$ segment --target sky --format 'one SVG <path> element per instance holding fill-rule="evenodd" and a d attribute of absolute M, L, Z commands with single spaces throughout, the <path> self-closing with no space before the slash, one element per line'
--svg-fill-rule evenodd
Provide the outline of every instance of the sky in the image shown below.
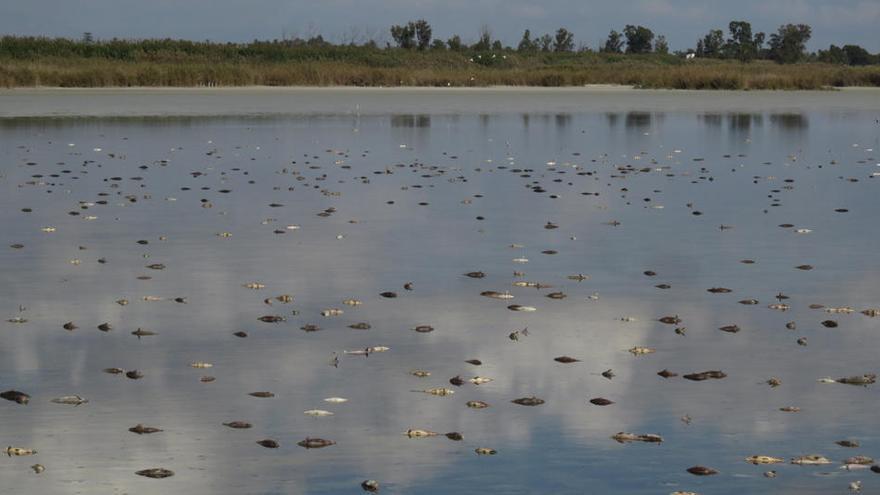
<path fill-rule="evenodd" d="M 0 0 L 0 34 L 78 37 L 89 31 L 98 39 L 118 38 L 176 38 L 234 42 L 320 34 L 334 42 L 373 38 L 383 43 L 390 40 L 388 27 L 423 17 L 433 26 L 434 35 L 444 40 L 457 33 L 466 41 L 475 41 L 482 25 L 488 25 L 494 38 L 515 46 L 526 28 L 539 35 L 564 27 L 574 33 L 576 44 L 597 48 L 611 29 L 621 30 L 626 24 L 640 24 L 666 36 L 672 50 L 692 48 L 698 39 L 711 29 L 725 29 L 730 20 L 748 20 L 756 31 L 773 32 L 784 23 L 805 23 L 812 26 L 813 36 L 808 46 L 811 51 L 832 45 L 858 44 L 873 52 L 880 52 L 880 0 L 712 0 L 700 1 L 678 0 L 488 0 L 81 0 Z"/>

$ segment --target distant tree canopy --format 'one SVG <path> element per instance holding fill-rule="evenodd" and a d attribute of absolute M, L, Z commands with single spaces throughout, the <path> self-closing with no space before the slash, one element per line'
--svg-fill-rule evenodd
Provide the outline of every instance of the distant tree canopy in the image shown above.
<path fill-rule="evenodd" d="M 650 53 L 652 49 L 652 42 L 654 37 L 654 33 L 646 27 L 640 26 L 627 25 L 624 29 L 624 35 L 626 38 L 626 53 Z"/>
<path fill-rule="evenodd" d="M 432 37 L 432 27 L 423 19 L 415 21 L 411 21 L 404 25 L 393 25 L 390 29 L 391 35 L 398 47 L 406 49 L 416 48 L 420 50 L 425 50 L 430 46 Z"/>
<path fill-rule="evenodd" d="M 621 33 L 617 32 L 618 31 L 612 29 L 609 34 L 606 40 L 604 45 L 600 51 L 608 53 L 623 53 L 623 46 L 624 42 Z"/>
<path fill-rule="evenodd" d="M 654 52 L 661 54 L 668 54 L 669 52 L 668 42 L 666 41 L 666 37 L 663 35 L 659 35 L 656 39 L 654 45 Z"/>
<path fill-rule="evenodd" d="M 559 28 L 556 33 L 554 41 L 553 50 L 555 52 L 571 52 L 574 48 L 574 40 L 573 42 L 574 35 L 565 28 Z"/>
<path fill-rule="evenodd" d="M 794 63 L 800 61 L 804 58 L 806 45 L 811 36 L 811 30 L 810 26 L 803 24 L 787 24 L 779 27 L 778 31 L 770 35 L 769 50 L 769 58 L 780 63 Z"/>
<path fill-rule="evenodd" d="M 844 45 L 842 48 L 831 44 L 828 50 L 820 50 L 817 54 L 817 59 L 821 62 L 834 64 L 851 65 L 867 65 L 880 63 L 880 54 L 876 55 L 872 55 L 865 49 L 860 46 L 854 45 Z"/>

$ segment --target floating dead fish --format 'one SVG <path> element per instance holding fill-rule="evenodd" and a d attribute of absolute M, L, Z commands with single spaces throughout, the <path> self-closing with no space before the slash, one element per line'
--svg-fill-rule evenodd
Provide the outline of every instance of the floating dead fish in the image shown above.
<path fill-rule="evenodd" d="M 619 432 L 610 437 L 619 443 L 635 442 L 636 441 L 651 443 L 661 443 L 663 440 L 661 436 L 656 434 L 638 434 L 623 432 Z"/>
<path fill-rule="evenodd" d="M 129 304 L 129 301 L 126 299 L 120 299 L 114 302 L 122 306 L 125 306 Z"/>
<path fill-rule="evenodd" d="M 276 441 L 272 439 L 265 439 L 257 441 L 256 442 L 256 443 L 266 448 L 270 448 L 275 449 L 280 447 L 280 444 Z"/>
<path fill-rule="evenodd" d="M 411 438 L 421 438 L 438 436 L 439 433 L 427 430 L 417 429 L 408 429 L 404 434 Z"/>
<path fill-rule="evenodd" d="M 13 323 L 20 324 L 28 322 L 28 320 L 22 317 L 14 317 L 7 320 L 8 322 Z"/>
<path fill-rule="evenodd" d="M 250 423 L 245 421 L 232 421 L 230 422 L 226 422 L 222 424 L 228 427 L 235 429 L 248 429 L 254 426 Z"/>
<path fill-rule="evenodd" d="M 102 371 L 109 374 L 122 374 L 126 371 L 120 368 L 106 368 Z"/>
<path fill-rule="evenodd" d="M 399 296 L 394 292 L 388 291 L 380 293 L 380 296 L 386 298 L 395 298 Z"/>
<path fill-rule="evenodd" d="M 570 280 L 574 280 L 580 282 L 592 278 L 588 275 L 581 274 L 577 274 L 575 275 L 569 275 L 566 277 Z"/>
<path fill-rule="evenodd" d="M 497 299 L 512 299 L 514 296 L 508 292 L 484 291 L 479 294 L 482 296 Z"/>
<path fill-rule="evenodd" d="M 259 398 L 270 398 L 275 397 L 275 394 L 271 392 L 267 391 L 259 391 L 257 392 L 253 392 L 248 394 L 252 396 Z"/>
<path fill-rule="evenodd" d="M 46 467 L 40 464 L 35 464 L 29 467 L 37 474 L 39 474 L 45 471 Z"/>
<path fill-rule="evenodd" d="M 15 402 L 22 405 L 27 405 L 31 397 L 26 393 L 14 390 L 11 390 L 0 393 L 0 398 Z"/>
<path fill-rule="evenodd" d="M 605 406 L 609 405 L 614 404 L 614 401 L 600 397 L 599 397 L 588 400 L 590 403 L 599 406 Z"/>
<path fill-rule="evenodd" d="M 777 476 L 777 471 L 773 470 L 769 470 L 771 471 L 764 472 L 763 475 L 764 477 L 769 478 L 776 478 Z"/>
<path fill-rule="evenodd" d="M 794 268 L 801 270 L 806 271 L 812 270 L 814 268 L 812 265 L 806 264 L 802 264 L 804 265 L 799 265 Z"/>
<path fill-rule="evenodd" d="M 146 434 L 150 434 L 164 431 L 155 427 L 148 427 L 141 424 L 137 424 L 137 425 L 128 429 L 128 431 L 141 435 Z"/>
<path fill-rule="evenodd" d="M 304 414 L 315 417 L 325 417 L 334 415 L 334 413 L 329 411 L 317 409 L 311 409 L 313 410 L 308 410 L 304 411 Z"/>
<path fill-rule="evenodd" d="M 140 379 L 144 377 L 144 374 L 138 370 L 136 370 L 126 371 L 125 376 L 131 379 L 136 380 Z"/>
<path fill-rule="evenodd" d="M 475 385 L 480 385 L 491 382 L 494 380 L 492 378 L 476 376 L 471 378 L 467 381 Z"/>
<path fill-rule="evenodd" d="M 494 455 L 498 452 L 495 449 L 483 447 L 475 448 L 475 452 L 479 455 Z"/>
<path fill-rule="evenodd" d="M 234 332 L 233 335 L 240 338 L 246 338 L 248 335 L 248 333 L 243 331 L 236 331 L 238 332 Z"/>
<path fill-rule="evenodd" d="M 744 459 L 747 462 L 755 465 L 764 464 L 772 464 L 783 463 L 786 461 L 783 459 L 770 456 L 762 455 L 753 455 Z"/>
<path fill-rule="evenodd" d="M 64 396 L 52 399 L 51 400 L 52 403 L 77 406 L 88 403 L 89 400 L 77 395 L 71 395 L 69 396 Z"/>
<path fill-rule="evenodd" d="M 249 282 L 241 285 L 244 287 L 250 289 L 257 290 L 262 289 L 266 287 L 265 284 L 257 282 Z"/>
<path fill-rule="evenodd" d="M 150 302 L 154 302 L 163 301 L 164 299 L 163 297 L 157 296 L 147 295 L 142 298 L 143 301 Z"/>
<path fill-rule="evenodd" d="M 561 292 L 554 292 L 546 295 L 548 298 L 560 300 L 566 298 L 567 296 L 565 293 Z"/>
<path fill-rule="evenodd" d="M 386 346 L 373 346 L 366 349 L 369 351 L 367 352 L 374 353 L 388 352 L 391 348 Z"/>
<path fill-rule="evenodd" d="M 484 401 L 472 400 L 473 401 L 468 401 L 466 404 L 467 407 L 475 409 L 482 409 L 490 407 L 490 405 Z"/>
<path fill-rule="evenodd" d="M 321 311 L 321 316 L 338 316 L 342 314 L 343 312 L 341 309 L 337 308 L 329 308 Z"/>
<path fill-rule="evenodd" d="M 828 459 L 821 455 L 812 454 L 810 455 L 804 455 L 796 457 L 791 459 L 791 464 L 804 465 L 825 465 L 833 463 Z"/>
<path fill-rule="evenodd" d="M 821 322 L 822 325 L 827 328 L 834 328 L 838 327 L 838 323 L 836 321 L 832 320 L 826 320 Z"/>
<path fill-rule="evenodd" d="M 151 269 L 156 270 L 164 270 L 166 267 L 166 265 L 159 263 L 154 263 L 156 264 L 150 264 L 145 267 Z"/>
<path fill-rule="evenodd" d="M 379 491 L 380 486 L 378 481 L 374 480 L 366 480 L 361 483 L 362 489 L 368 492 L 375 493 Z"/>
<path fill-rule="evenodd" d="M 71 331 L 76 329 L 80 327 L 76 326 L 73 322 L 68 322 L 63 325 L 63 327 L 64 329 L 70 331 Z"/>
<path fill-rule="evenodd" d="M 5 452 L 8 456 L 28 456 L 37 454 L 37 451 L 33 449 L 8 446 Z"/>
<path fill-rule="evenodd" d="M 284 294 L 282 295 L 276 296 L 275 299 L 280 302 L 285 304 L 293 302 L 294 298 L 292 295 Z"/>
<path fill-rule="evenodd" d="M 658 284 L 654 286 L 656 288 L 665 290 L 671 288 L 671 284 L 667 284 L 663 283 L 665 284 Z"/>
<path fill-rule="evenodd" d="M 736 325 L 727 325 L 719 328 L 721 331 L 729 333 L 737 333 L 740 331 L 740 327 Z"/>
<path fill-rule="evenodd" d="M 842 307 L 831 307 L 825 308 L 825 311 L 829 313 L 842 314 L 850 314 L 856 311 L 853 308 L 848 306 Z"/>
<path fill-rule="evenodd" d="M 609 369 L 601 373 L 601 377 L 602 376 L 610 380 L 611 379 L 615 376 L 617 376 L 613 373 L 612 369 Z"/>
<path fill-rule="evenodd" d="M 429 325 L 421 325 L 414 327 L 412 330 L 419 333 L 429 333 L 434 331 L 433 327 Z"/>
<path fill-rule="evenodd" d="M 554 361 L 567 364 L 569 363 L 580 362 L 581 360 L 567 356 L 561 356 L 554 358 Z"/>
<path fill-rule="evenodd" d="M 299 328 L 302 330 L 306 332 L 315 332 L 321 330 L 321 329 L 322 328 L 317 325 L 313 324 L 306 324 Z"/>
<path fill-rule="evenodd" d="M 532 312 L 536 311 L 537 308 L 531 306 L 515 305 L 509 305 L 507 308 L 512 311 L 523 312 Z"/>
<path fill-rule="evenodd" d="M 362 302 L 356 299 L 347 299 L 341 302 L 344 304 L 350 306 L 358 306 L 362 304 Z"/>
<path fill-rule="evenodd" d="M 876 308 L 871 308 L 860 311 L 863 315 L 871 317 L 876 317 L 880 316 L 880 309 Z"/>
<path fill-rule="evenodd" d="M 796 322 L 792 321 L 786 323 L 785 327 L 790 330 L 795 330 L 796 328 Z"/>
<path fill-rule="evenodd" d="M 486 276 L 484 272 L 478 271 L 472 271 L 474 272 L 470 272 L 463 274 L 466 276 L 470 278 L 476 278 L 478 279 L 483 278 Z"/>
<path fill-rule="evenodd" d="M 216 379 L 215 377 L 211 376 L 203 376 L 198 380 L 203 383 L 210 383 L 215 381 Z"/>
<path fill-rule="evenodd" d="M 529 397 L 525 397 L 511 400 L 511 402 L 519 405 L 528 406 L 536 406 L 544 404 L 546 402 L 542 399 L 533 396 Z"/>
<path fill-rule="evenodd" d="M 779 408 L 780 411 L 785 412 L 800 412 L 801 408 L 800 407 L 792 406 L 785 406 L 787 407 L 783 407 Z"/>
<path fill-rule="evenodd" d="M 835 441 L 836 444 L 842 447 L 851 448 L 856 448 L 860 447 L 860 443 L 858 441 L 846 440 L 843 440 L 839 441 Z"/>
<path fill-rule="evenodd" d="M 771 378 L 766 381 L 766 383 L 771 386 L 769 387 L 775 388 L 781 385 L 783 383 L 782 382 L 779 378 L 775 377 L 771 377 Z"/>
<path fill-rule="evenodd" d="M 482 361 L 481 361 L 478 359 L 473 359 L 465 361 L 466 363 L 471 364 L 477 366 L 482 365 Z"/>
<path fill-rule="evenodd" d="M 874 463 L 874 459 L 870 457 L 862 455 L 853 456 L 848 458 L 844 460 L 844 464 L 863 465 L 871 465 Z"/>
<path fill-rule="evenodd" d="M 103 332 L 107 332 L 111 331 L 113 327 L 108 323 L 104 322 L 106 323 L 99 324 L 97 328 Z"/>
<path fill-rule="evenodd" d="M 676 377 L 679 374 L 669 371 L 668 369 L 664 369 L 660 371 L 656 374 L 664 378 Z"/>
<path fill-rule="evenodd" d="M 454 390 L 442 387 L 437 387 L 433 388 L 419 390 L 411 390 L 411 392 L 419 392 L 437 396 L 445 396 L 455 394 Z"/>
<path fill-rule="evenodd" d="M 214 367 L 213 366 L 213 364 L 205 362 L 194 362 L 189 365 L 193 368 L 201 369 Z"/>
<path fill-rule="evenodd" d="M 876 374 L 865 374 L 860 376 L 851 376 L 837 379 L 836 382 L 839 383 L 854 385 L 861 385 L 865 386 L 876 383 Z"/>
<path fill-rule="evenodd" d="M 159 479 L 170 477 L 174 475 L 174 472 L 168 469 L 162 468 L 152 468 L 138 471 L 134 474 L 150 478 Z"/>
<path fill-rule="evenodd" d="M 450 383 L 455 386 L 460 386 L 464 384 L 465 383 L 463 378 L 459 375 L 457 375 L 449 380 L 449 384 Z"/>
<path fill-rule="evenodd" d="M 364 322 L 361 322 L 349 325 L 348 324 L 348 328 L 359 330 L 367 330 L 371 328 L 371 324 Z"/>
<path fill-rule="evenodd" d="M 340 397 L 328 397 L 330 398 L 325 398 L 324 401 L 330 403 L 344 403 L 348 401 L 348 399 Z"/>
<path fill-rule="evenodd" d="M 782 311 L 787 311 L 791 309 L 789 305 L 780 303 L 769 304 L 768 307 L 770 309 Z"/>
<path fill-rule="evenodd" d="M 739 301 L 738 300 L 739 304 L 748 305 L 755 305 L 759 304 L 759 301 L 755 299 L 745 299 Z"/>
<path fill-rule="evenodd" d="M 676 315 L 674 316 L 665 316 L 658 319 L 659 322 L 666 324 L 677 324 L 682 322 L 682 320 Z"/>
<path fill-rule="evenodd" d="M 336 444 L 335 441 L 318 438 L 308 438 L 301 441 L 296 444 L 307 449 L 311 449 L 322 448 Z"/>
<path fill-rule="evenodd" d="M 133 335 L 137 336 L 138 338 L 146 336 L 153 336 L 158 334 L 152 331 L 139 328 L 138 328 L 138 329 L 130 333 Z"/>
<path fill-rule="evenodd" d="M 709 379 L 722 379 L 728 377 L 725 373 L 721 371 L 713 371 L 708 371 L 689 374 L 683 376 L 683 378 L 694 381 L 703 381 Z"/>
<path fill-rule="evenodd" d="M 429 371 L 421 370 L 414 370 L 410 371 L 410 375 L 411 374 L 418 377 L 427 377 L 432 375 Z"/>
<path fill-rule="evenodd" d="M 715 287 L 707 289 L 708 292 L 713 293 L 728 293 L 732 292 L 732 290 L 728 288 L 720 287 Z"/>
<path fill-rule="evenodd" d="M 718 471 L 712 468 L 703 466 L 694 466 L 687 469 L 687 473 L 688 472 L 694 475 L 701 476 L 705 476 L 718 474 Z"/>
<path fill-rule="evenodd" d="M 657 352 L 655 349 L 648 347 L 641 346 L 637 346 L 627 350 L 632 354 L 638 356 L 653 353 Z"/>
<path fill-rule="evenodd" d="M 258 320 L 263 322 L 270 323 L 275 323 L 285 321 L 285 318 L 281 316 L 275 315 L 266 315 L 258 318 Z"/>

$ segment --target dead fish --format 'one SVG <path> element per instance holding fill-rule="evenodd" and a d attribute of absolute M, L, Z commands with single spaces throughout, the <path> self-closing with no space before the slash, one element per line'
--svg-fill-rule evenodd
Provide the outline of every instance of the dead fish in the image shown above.
<path fill-rule="evenodd" d="M 876 383 L 876 374 L 865 374 L 860 376 L 853 376 L 836 379 L 836 383 L 840 383 L 854 385 L 863 385 L 865 386 Z"/>
<path fill-rule="evenodd" d="M 313 324 L 306 324 L 299 328 L 302 330 L 306 332 L 313 332 L 321 330 L 321 329 L 322 328 L 317 325 Z"/>
<path fill-rule="evenodd" d="M 577 274 L 575 275 L 569 275 L 566 277 L 570 280 L 574 280 L 579 282 L 590 279 L 590 275 Z"/>
<path fill-rule="evenodd" d="M 759 304 L 759 301 L 755 299 L 745 299 L 739 301 L 738 300 L 739 304 L 748 305 L 755 305 Z"/>
<path fill-rule="evenodd" d="M 531 306 L 515 305 L 509 305 L 507 308 L 512 311 L 525 312 L 532 312 L 536 311 L 537 308 Z"/>
<path fill-rule="evenodd" d="M 777 471 L 773 470 L 769 470 L 771 471 L 764 472 L 763 475 L 764 477 L 769 478 L 776 478 L 777 476 Z"/>
<path fill-rule="evenodd" d="M 753 455 L 744 459 L 747 462 L 755 465 L 764 464 L 771 464 L 782 463 L 786 461 L 783 459 L 770 456 L 762 455 Z"/>
<path fill-rule="evenodd" d="M 429 371 L 421 370 L 412 370 L 414 371 L 410 371 L 410 374 L 421 378 L 422 377 L 427 377 L 432 375 Z"/>
<path fill-rule="evenodd" d="M 368 347 L 364 349 L 356 350 L 345 350 L 344 349 L 343 354 L 348 355 L 361 355 L 368 356 L 370 352 Z"/>
<path fill-rule="evenodd" d="M 466 404 L 467 407 L 475 409 L 482 409 L 490 407 L 490 405 L 484 401 L 472 400 L 473 401 L 468 401 Z"/>
<path fill-rule="evenodd" d="M 271 392 L 267 391 L 259 391 L 257 392 L 253 392 L 248 394 L 252 396 L 259 398 L 270 398 L 275 397 L 275 394 Z"/>
<path fill-rule="evenodd" d="M 829 313 L 842 314 L 850 314 L 856 311 L 853 308 L 848 306 L 842 307 L 831 307 L 825 308 L 825 311 Z"/>
<path fill-rule="evenodd" d="M 833 320 L 826 320 L 821 322 L 822 325 L 827 328 L 834 328 L 838 327 L 838 323 Z"/>
<path fill-rule="evenodd" d="M 128 431 L 141 435 L 146 434 L 150 434 L 164 431 L 154 427 L 148 427 L 141 424 L 137 424 L 137 425 L 128 429 Z"/>
<path fill-rule="evenodd" d="M 866 315 L 864 316 L 875 317 L 880 316 L 880 309 L 876 308 L 870 308 L 862 311 L 861 310 L 861 314 Z"/>
<path fill-rule="evenodd" d="M 125 370 L 124 370 L 120 368 L 106 368 L 102 371 L 109 374 L 120 374 L 125 373 Z"/>
<path fill-rule="evenodd" d="M 33 449 L 8 446 L 5 452 L 8 456 L 28 456 L 37 454 L 37 451 Z"/>
<path fill-rule="evenodd" d="M 340 403 L 344 403 L 348 401 L 348 399 L 340 397 L 328 397 L 330 398 L 325 398 L 324 401 L 330 403 L 335 403 L 339 404 Z"/>
<path fill-rule="evenodd" d="M 433 388 L 419 390 L 412 390 L 412 392 L 419 392 L 437 396 L 445 396 L 455 394 L 454 390 L 442 387 L 437 387 Z"/>
<path fill-rule="evenodd" d="M 466 276 L 470 278 L 475 278 L 480 279 L 485 277 L 486 276 L 484 272 L 480 271 L 472 271 L 474 272 L 470 272 L 463 274 Z"/>
<path fill-rule="evenodd" d="M 640 346 L 635 346 L 627 351 L 633 354 L 633 355 L 638 356 L 657 352 L 652 348 Z"/>
<path fill-rule="evenodd" d="M 344 313 L 342 309 L 334 308 L 330 308 L 322 310 L 320 314 L 325 317 L 338 316 L 343 314 Z"/>
<path fill-rule="evenodd" d="M 856 455 L 858 456 L 853 456 L 848 458 L 844 460 L 844 464 L 863 465 L 870 465 L 874 463 L 873 458 L 866 456 L 860 455 Z"/>
<path fill-rule="evenodd" d="M 796 322 L 792 321 L 791 322 L 787 322 L 785 326 L 787 328 L 785 329 L 794 330 L 796 329 Z"/>
<path fill-rule="evenodd" d="M 380 293 L 380 296 L 386 298 L 396 298 L 397 296 L 398 295 L 394 292 L 390 291 L 388 291 Z"/>
<path fill-rule="evenodd" d="M 111 331 L 113 327 L 110 324 L 105 322 L 97 326 L 97 327 L 100 331 L 107 332 Z"/>
<path fill-rule="evenodd" d="M 414 289 L 414 285 L 412 282 L 408 282 L 404 284 L 403 287 L 406 290 L 411 291 Z"/>
<path fill-rule="evenodd" d="M 658 319 L 659 322 L 666 324 L 677 324 L 682 322 L 682 320 L 677 315 L 673 316 L 665 316 Z"/>
<path fill-rule="evenodd" d="M 308 410 L 304 411 L 304 414 L 315 417 L 325 417 L 334 415 L 334 413 L 329 411 L 317 409 L 311 409 L 313 410 Z"/>
<path fill-rule="evenodd" d="M 782 383 L 780 379 L 776 377 L 772 377 L 766 381 L 767 384 L 773 388 L 775 388 L 781 385 Z"/>
<path fill-rule="evenodd" d="M 848 488 L 851 491 L 855 492 L 859 492 L 861 491 L 862 483 L 861 481 L 853 481 L 849 483 Z"/>
<path fill-rule="evenodd" d="M 151 269 L 156 270 L 164 270 L 166 267 L 166 265 L 159 263 L 154 263 L 156 264 L 150 264 L 145 267 Z"/>
<path fill-rule="evenodd" d="M 612 379 L 615 376 L 617 376 L 613 373 L 612 369 L 609 369 L 601 373 L 601 377 L 602 376 L 608 379 Z"/>
<path fill-rule="evenodd" d="M 257 282 L 249 282 L 241 285 L 244 287 L 250 289 L 257 290 L 262 289 L 266 287 L 265 284 L 264 284 Z"/>
<path fill-rule="evenodd" d="M 652 277 L 657 275 L 656 272 L 655 272 L 651 270 L 647 270 L 643 272 L 643 274 L 649 277 Z"/>
<path fill-rule="evenodd" d="M 216 379 L 215 377 L 211 376 L 203 376 L 198 380 L 203 383 L 210 383 L 215 381 Z"/>
<path fill-rule="evenodd" d="M 589 400 L 589 402 L 595 405 L 600 406 L 605 406 L 609 405 L 614 404 L 614 402 L 608 399 L 603 398 L 601 397 L 597 397 L 599 398 L 594 398 Z"/>
<path fill-rule="evenodd" d="M 421 438 L 438 436 L 439 433 L 427 430 L 417 429 L 408 429 L 404 434 L 411 438 Z"/>
<path fill-rule="evenodd" d="M 414 327 L 412 330 L 419 333 L 429 333 L 434 331 L 433 327 L 429 325 L 421 325 Z"/>
<path fill-rule="evenodd" d="M 142 300 L 148 302 L 154 302 L 163 301 L 164 299 L 163 297 L 157 296 L 148 295 L 142 297 Z"/>
<path fill-rule="evenodd" d="M 146 336 L 151 336 L 158 335 L 154 332 L 149 330 L 141 329 L 143 328 L 138 328 L 138 329 L 130 333 L 133 335 L 137 336 L 138 338 Z"/>
<path fill-rule="evenodd" d="M 362 301 L 355 299 L 347 299 L 341 302 L 344 304 L 350 306 L 357 306 L 362 305 Z"/>
<path fill-rule="evenodd" d="M 699 476 L 705 476 L 718 474 L 718 471 L 712 468 L 703 466 L 694 466 L 687 469 L 687 472 Z"/>
<path fill-rule="evenodd" d="M 205 362 L 194 362 L 189 365 L 193 368 L 201 369 L 214 367 L 213 366 L 213 364 Z"/>
<path fill-rule="evenodd" d="M 284 294 L 282 295 L 276 296 L 275 299 L 280 302 L 285 304 L 293 302 L 294 298 L 292 295 Z"/>
<path fill-rule="evenodd" d="M 715 287 L 707 289 L 708 292 L 713 293 L 728 293 L 732 292 L 732 290 L 727 288 L 721 287 Z"/>
<path fill-rule="evenodd" d="M 240 338 L 245 338 L 248 336 L 247 332 L 241 331 L 236 331 L 238 332 L 234 332 L 233 335 Z"/>
<path fill-rule="evenodd" d="M 813 454 L 809 455 L 805 455 L 797 457 L 791 459 L 791 464 L 804 465 L 822 465 L 831 464 L 832 462 L 824 456 Z"/>
<path fill-rule="evenodd" d="M 159 479 L 170 477 L 174 475 L 174 472 L 168 469 L 162 468 L 152 468 L 134 472 L 138 475 L 150 478 Z"/>
<path fill-rule="evenodd" d="M 276 441 L 272 439 L 264 439 L 256 442 L 258 444 L 266 448 L 271 448 L 275 449 L 280 447 L 280 444 Z"/>
<path fill-rule="evenodd" d="M 638 434 L 623 432 L 619 432 L 610 437 L 619 443 L 635 442 L 636 441 L 651 443 L 661 443 L 663 440 L 661 436 L 656 434 Z"/>
<path fill-rule="evenodd" d="M 668 369 L 664 369 L 660 371 L 656 374 L 664 378 L 668 378 L 678 376 L 678 374 L 670 371 Z"/>
<path fill-rule="evenodd" d="M 138 370 L 132 370 L 125 373 L 126 377 L 130 379 L 136 380 L 140 379 L 144 377 L 144 374 Z"/>
<path fill-rule="evenodd" d="M 7 320 L 8 322 L 13 323 L 20 324 L 28 322 L 28 320 L 24 318 L 19 316 L 20 317 L 14 317 Z"/>
<path fill-rule="evenodd" d="M 841 447 L 852 448 L 857 448 L 861 445 L 858 441 L 846 440 L 843 440 L 839 441 L 834 442 Z"/>
<path fill-rule="evenodd" d="M 568 297 L 565 293 L 561 292 L 551 292 L 553 293 L 546 294 L 546 297 L 553 299 L 560 300 L 565 298 Z"/>
<path fill-rule="evenodd" d="M 804 265 L 799 265 L 794 268 L 801 270 L 806 271 L 812 270 L 814 268 L 812 265 L 806 264 L 802 264 Z"/>
<path fill-rule="evenodd" d="M 567 364 L 569 363 L 580 362 L 581 360 L 567 356 L 561 356 L 554 358 L 554 361 Z"/>
<path fill-rule="evenodd" d="M 788 406 L 784 407 L 781 407 L 779 410 L 783 412 L 800 412 L 801 408 L 800 407 L 792 406 Z"/>
<path fill-rule="evenodd" d="M 807 341 L 806 337 L 802 337 L 797 339 L 797 344 L 803 346 L 807 346 Z"/>
<path fill-rule="evenodd" d="M 482 296 L 497 299 L 512 299 L 514 296 L 508 292 L 484 291 L 479 294 Z"/>
<path fill-rule="evenodd" d="M 813 303 L 808 306 L 811 309 L 821 309 L 825 307 L 824 305 L 820 304 Z"/>
<path fill-rule="evenodd" d="M 483 447 L 475 448 L 475 452 L 479 455 L 494 455 L 498 452 L 495 449 Z"/>
<path fill-rule="evenodd" d="M 71 395 L 69 396 L 64 396 L 52 399 L 51 400 L 52 403 L 77 406 L 88 403 L 89 400 L 77 395 Z"/>
<path fill-rule="evenodd" d="M 461 441 L 463 440 L 463 436 L 461 433 L 457 432 L 449 432 L 444 435 L 449 439 L 455 441 Z"/>
<path fill-rule="evenodd" d="M 251 423 L 243 421 L 232 421 L 223 423 L 224 426 L 235 429 L 248 429 L 252 427 Z"/>
<path fill-rule="evenodd" d="M 703 372 L 695 373 L 684 375 L 683 378 L 694 381 L 703 381 L 709 379 L 722 379 L 728 377 L 725 373 L 721 371 L 707 371 Z"/>
<path fill-rule="evenodd" d="M 768 305 L 769 310 L 770 309 L 782 311 L 788 311 L 790 308 L 790 306 L 786 304 L 778 303 L 774 303 L 776 304 L 772 304 Z"/>
<path fill-rule="evenodd" d="M 529 397 L 525 397 L 512 400 L 511 402 L 519 405 L 528 406 L 536 406 L 541 405 L 545 403 L 545 401 L 534 396 Z"/>
<path fill-rule="evenodd" d="M 729 333 L 737 333 L 740 331 L 740 327 L 736 325 L 727 325 L 719 328 L 721 331 Z"/>
<path fill-rule="evenodd" d="M 467 381 L 475 385 L 480 385 L 491 382 L 494 380 L 492 378 L 476 376 L 471 378 Z"/>
<path fill-rule="evenodd" d="M 358 323 L 352 324 L 348 326 L 349 328 L 359 330 L 367 330 L 371 328 L 371 324 L 364 322 L 360 322 Z"/>
<path fill-rule="evenodd" d="M 482 365 L 482 361 L 481 361 L 478 359 L 473 359 L 465 361 L 466 363 L 471 364 L 477 366 Z"/>
<path fill-rule="evenodd" d="M 386 346 L 373 346 L 366 349 L 369 351 L 367 352 L 374 353 L 388 352 L 391 348 Z"/>
<path fill-rule="evenodd" d="M 656 288 L 665 290 L 671 288 L 671 286 L 672 285 L 663 283 L 664 284 L 658 284 L 654 286 Z"/>
<path fill-rule="evenodd" d="M 71 331 L 76 329 L 78 328 L 80 328 L 73 323 L 74 322 L 66 322 L 62 327 L 66 330 Z"/>
<path fill-rule="evenodd" d="M 31 397 L 26 393 L 14 390 L 11 390 L 0 393 L 0 398 L 15 402 L 22 405 L 27 405 Z"/>
<path fill-rule="evenodd" d="M 283 321 L 285 321 L 285 318 L 281 316 L 273 315 L 266 315 L 258 318 L 258 320 L 263 322 L 270 323 L 275 323 Z"/>
<path fill-rule="evenodd" d="M 129 301 L 126 299 L 120 299 L 116 301 L 116 303 L 122 306 L 125 306 L 129 304 Z"/>
<path fill-rule="evenodd" d="M 40 464 L 35 464 L 29 467 L 37 474 L 39 474 L 45 471 L 45 466 L 44 466 Z"/>
<path fill-rule="evenodd" d="M 361 483 L 362 489 L 368 492 L 375 493 L 379 491 L 380 486 L 378 481 L 374 480 L 366 480 Z"/>

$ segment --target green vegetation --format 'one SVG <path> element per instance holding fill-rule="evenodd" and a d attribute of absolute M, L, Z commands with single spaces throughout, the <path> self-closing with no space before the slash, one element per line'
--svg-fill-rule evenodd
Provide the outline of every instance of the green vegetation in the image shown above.
<path fill-rule="evenodd" d="M 553 34 L 535 36 L 527 29 L 516 48 L 506 47 L 484 25 L 476 42 L 468 46 L 457 34 L 446 41 L 432 38 L 432 27 L 423 19 L 390 28 L 394 44 L 381 47 L 374 41 L 343 44 L 330 44 L 320 36 L 304 39 L 222 43 L 175 40 L 96 40 L 87 32 L 81 40 L 7 36 L 0 38 L 0 87 L 36 86 L 66 87 L 303 85 L 400 86 L 573 86 L 589 84 L 619 84 L 647 88 L 699 89 L 816 89 L 837 86 L 880 86 L 880 58 L 855 45 L 833 46 L 812 55 L 804 51 L 811 32 L 809 25 L 785 25 L 771 35 L 766 47 L 764 33 L 753 34 L 748 21 L 730 22 L 728 40 L 721 30 L 713 30 L 697 42 L 696 50 L 671 53 L 665 38 L 645 27 L 628 25 L 620 32 L 612 30 L 599 51 L 575 44 L 574 34 L 562 27 Z"/>

